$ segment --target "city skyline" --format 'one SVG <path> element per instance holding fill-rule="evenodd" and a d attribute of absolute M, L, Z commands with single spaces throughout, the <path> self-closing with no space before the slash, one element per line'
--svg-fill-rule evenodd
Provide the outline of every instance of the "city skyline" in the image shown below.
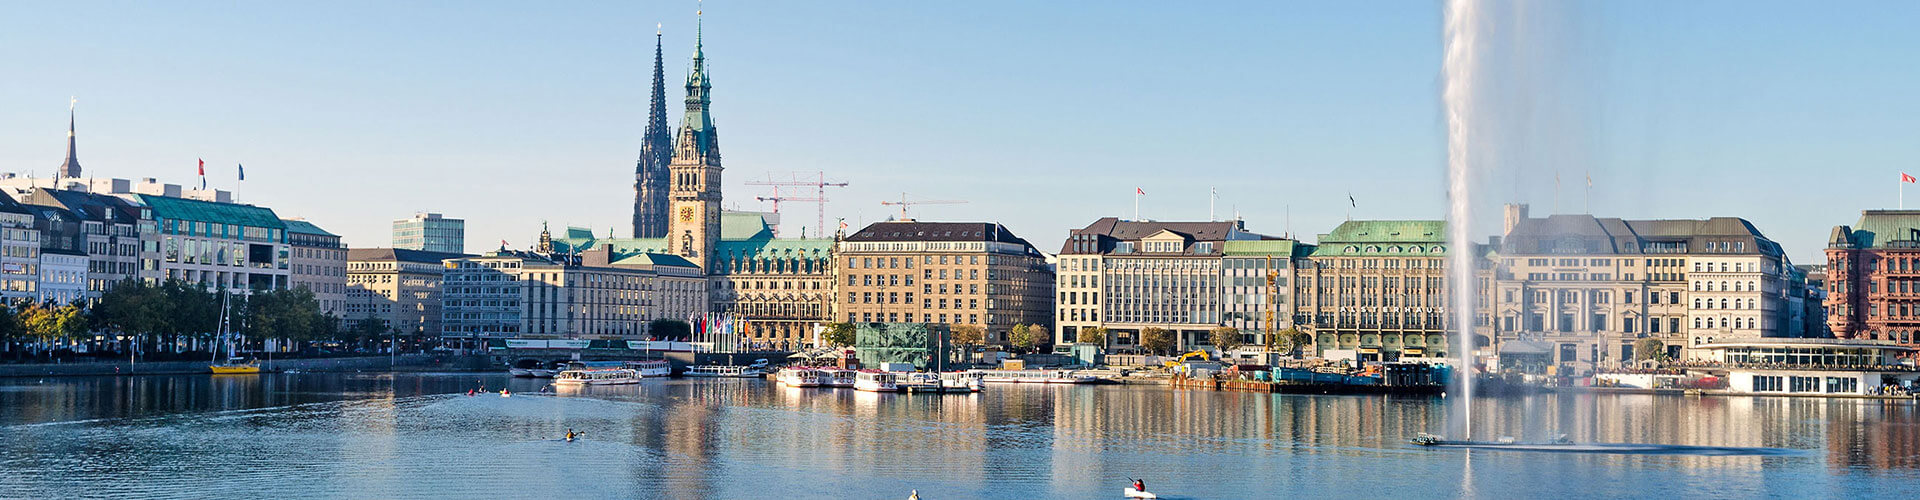
<path fill-rule="evenodd" d="M 813 9 L 808 6 L 707 4 L 707 51 L 714 70 L 715 113 L 729 130 L 728 207 L 762 210 L 746 180 L 815 169 L 853 185 L 830 193 L 829 214 L 857 228 L 893 212 L 877 202 L 898 197 L 968 199 L 972 204 L 915 209 L 924 220 L 998 220 L 1050 252 L 1086 219 L 1129 214 L 1135 187 L 1147 190 L 1142 216 L 1163 220 L 1206 220 L 1211 190 L 1218 189 L 1217 219 L 1239 213 L 1254 231 L 1311 240 L 1345 219 L 1442 219 L 1442 138 L 1433 69 L 1441 51 L 1436 9 L 1322 5 L 1304 13 L 1266 4 L 1219 7 L 1235 16 L 1167 7 L 1108 13 L 1057 6 L 981 9 L 919 5 Z M 54 77 L 0 84 L 0 171 L 50 175 L 65 149 L 64 99 L 79 96 L 79 147 L 91 177 L 142 178 L 195 186 L 194 158 L 208 158 L 210 186 L 322 224 L 356 247 L 385 246 L 389 221 L 422 210 L 471 220 L 469 250 L 530 245 L 540 222 L 629 232 L 632 169 L 645 124 L 653 26 L 664 23 L 668 81 L 684 78 L 692 48 L 693 4 L 668 1 L 640 6 L 571 6 L 536 13 L 497 3 L 465 9 L 406 7 L 381 11 L 376 24 L 354 27 L 367 11 L 300 12 L 298 7 L 45 6 L 58 12 L 23 12 L 0 41 L 27 51 L 2 63 L 14 73 Z M 1916 35 L 1897 29 L 1920 11 L 1892 3 L 1806 13 L 1778 4 L 1731 12 L 1714 4 L 1582 6 L 1582 23 L 1553 38 L 1552 53 L 1593 58 L 1592 64 L 1566 64 L 1568 82 L 1591 75 L 1609 91 L 1560 81 L 1575 144 L 1546 147 L 1553 153 L 1579 152 L 1560 169 L 1528 171 L 1491 196 L 1531 204 L 1541 212 L 1582 212 L 1586 175 L 1594 177 L 1592 213 L 1614 217 L 1746 217 L 1784 246 L 1795 262 L 1814 263 L 1830 227 L 1866 208 L 1891 208 L 1897 174 L 1916 149 L 1892 131 L 1912 129 L 1917 98 L 1896 91 L 1916 70 L 1874 62 L 1906 60 Z M 1804 191 L 1791 175 L 1817 168 L 1856 189 Z M 808 224 L 810 206 L 789 206 L 786 233 Z M 1822 43 L 1783 47 L 1767 37 L 1785 34 Z M 235 187 L 235 164 L 254 164 L 248 183 Z M 1723 28 L 1693 25 L 1729 14 L 1742 19 Z M 425 30 L 402 34 L 380 30 L 413 22 Z M 1811 203 L 1758 203 L 1762 199 L 1808 199 Z M 669 103 L 685 97 L 669 84 Z"/>

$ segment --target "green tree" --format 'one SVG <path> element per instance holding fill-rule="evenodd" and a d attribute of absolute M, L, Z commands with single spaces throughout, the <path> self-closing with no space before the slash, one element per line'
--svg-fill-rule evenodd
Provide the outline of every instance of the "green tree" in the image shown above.
<path fill-rule="evenodd" d="M 691 337 L 691 325 L 685 321 L 663 318 L 654 320 L 649 323 L 648 330 L 651 337 L 657 340 L 683 339 Z"/>
<path fill-rule="evenodd" d="M 1666 356 L 1665 347 L 1664 343 L 1660 339 L 1654 338 L 1643 338 L 1638 340 L 1634 344 L 1634 356 L 1636 361 L 1645 360 L 1665 360 Z"/>
<path fill-rule="evenodd" d="M 1106 345 L 1108 332 L 1106 328 L 1094 326 L 1096 327 L 1085 327 L 1078 330 L 1076 341 L 1080 343 Z"/>
<path fill-rule="evenodd" d="M 1023 351 L 1031 351 L 1040 343 L 1040 339 L 1049 333 L 1044 326 L 1027 324 L 1029 325 L 1016 325 L 1009 331 L 1009 341 L 1015 347 Z"/>
<path fill-rule="evenodd" d="M 853 324 L 844 322 L 838 322 L 827 324 L 822 336 L 822 340 L 829 346 L 840 347 L 845 347 L 852 346 L 855 341 L 855 330 Z"/>
<path fill-rule="evenodd" d="M 1211 344 L 1223 355 L 1227 352 L 1242 345 L 1242 340 L 1240 332 L 1237 328 L 1223 326 L 1212 328 L 1209 332 L 1209 339 Z"/>
<path fill-rule="evenodd" d="M 980 345 L 984 343 L 984 339 L 985 329 L 977 325 L 956 325 L 951 328 L 952 342 L 957 345 Z"/>
<path fill-rule="evenodd" d="M 1174 346 L 1174 335 L 1167 329 L 1156 327 L 1148 327 L 1140 331 L 1140 346 L 1149 353 L 1168 354 Z"/>

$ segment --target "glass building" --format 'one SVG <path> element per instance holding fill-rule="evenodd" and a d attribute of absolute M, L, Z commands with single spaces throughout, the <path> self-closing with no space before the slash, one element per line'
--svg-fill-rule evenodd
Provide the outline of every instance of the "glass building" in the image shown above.
<path fill-rule="evenodd" d="M 393 221 L 392 244 L 394 248 L 449 253 L 464 253 L 464 220 L 447 218 L 437 213 L 419 213 L 410 218 Z"/>

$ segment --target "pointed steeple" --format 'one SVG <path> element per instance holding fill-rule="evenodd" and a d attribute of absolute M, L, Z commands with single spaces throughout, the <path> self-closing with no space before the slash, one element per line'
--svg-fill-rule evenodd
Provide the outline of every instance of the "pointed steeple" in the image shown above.
<path fill-rule="evenodd" d="M 656 28 L 656 50 L 648 120 L 643 137 L 643 142 L 636 168 L 636 195 L 632 234 L 637 238 L 656 238 L 665 236 L 669 225 L 669 166 L 672 160 L 672 132 L 668 124 L 664 78 L 663 39 L 659 24 Z"/>
<path fill-rule="evenodd" d="M 677 145 L 683 154 L 689 154 L 693 157 L 703 157 L 717 153 L 715 141 L 713 137 L 713 123 L 709 113 L 711 84 L 706 70 L 703 46 L 703 21 L 697 19 L 696 34 L 696 47 L 692 60 L 692 67 L 687 79 L 686 86 L 685 111 L 679 137 L 682 141 L 692 140 L 691 142 Z M 703 15 L 703 11 L 696 14 Z"/>
<path fill-rule="evenodd" d="M 74 109 L 78 98 L 70 99 L 70 110 L 68 150 L 64 162 L 56 171 L 56 178 L 81 178 L 81 167 L 77 160 L 77 148 L 75 128 L 75 113 Z"/>

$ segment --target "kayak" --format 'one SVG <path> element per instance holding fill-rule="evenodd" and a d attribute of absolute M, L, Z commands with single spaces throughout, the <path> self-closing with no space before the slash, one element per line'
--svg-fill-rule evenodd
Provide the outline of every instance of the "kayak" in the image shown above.
<path fill-rule="evenodd" d="M 1124 488 L 1124 495 L 1126 498 L 1139 499 L 1158 499 L 1157 495 L 1152 493 L 1135 489 L 1131 487 Z"/>

